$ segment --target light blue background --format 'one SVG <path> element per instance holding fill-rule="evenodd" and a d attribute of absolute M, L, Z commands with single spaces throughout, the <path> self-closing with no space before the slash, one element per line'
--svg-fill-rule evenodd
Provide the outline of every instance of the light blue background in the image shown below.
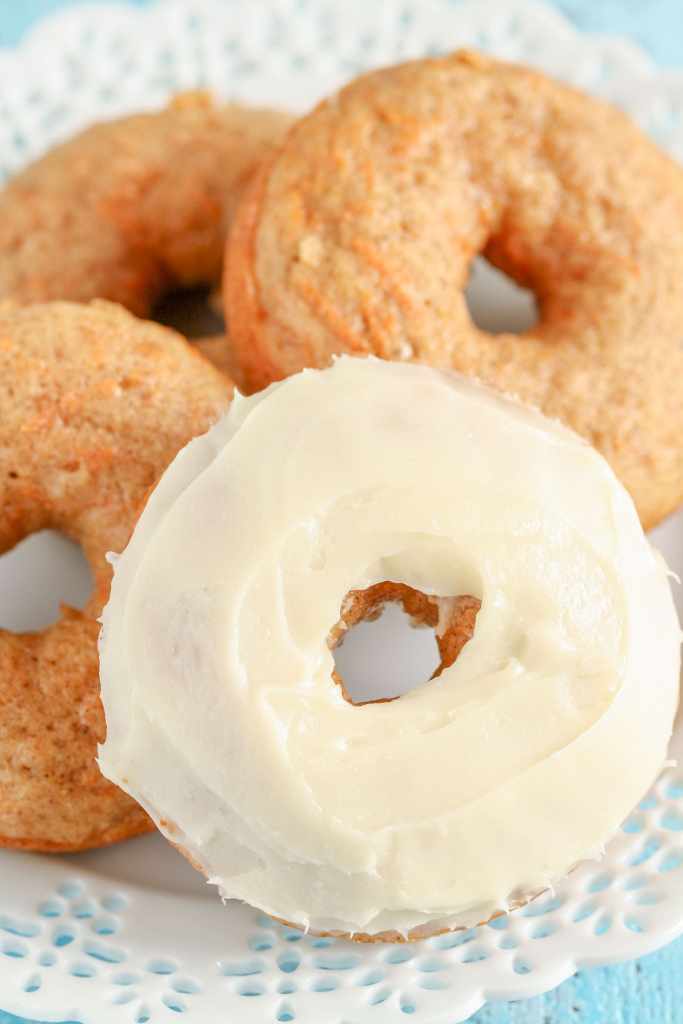
<path fill-rule="evenodd" d="M 658 953 L 622 966 L 582 972 L 550 994 L 520 1003 L 490 1006 L 471 1017 L 470 1024 L 683 1024 L 683 938 Z M 660 63 L 669 66 L 683 66 L 683 0 L 556 0 L 556 5 L 582 29 L 628 35 L 634 39 Z M 80 0 L 0 0 L 0 46 L 12 46 L 38 18 L 61 7 L 70 6 Z M 33 1024 L 5 1014 L 0 1009 L 0 1024 Z M 138 5 L 145 5 L 150 0 L 128 0 Z M 122 1008 L 122 1021 L 129 1019 Z"/>

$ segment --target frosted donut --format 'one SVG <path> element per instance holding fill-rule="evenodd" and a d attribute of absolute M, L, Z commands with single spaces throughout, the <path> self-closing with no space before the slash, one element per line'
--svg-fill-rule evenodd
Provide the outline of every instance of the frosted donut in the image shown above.
<path fill-rule="evenodd" d="M 8 302 L 0 306 L 0 554 L 30 534 L 51 527 L 81 543 L 93 575 L 93 593 L 84 611 L 64 608 L 57 624 L 35 633 L 17 634 L 0 629 L 0 845 L 46 851 L 78 850 L 110 843 L 152 828 L 148 816 L 125 794 L 101 776 L 96 763 L 96 744 L 104 735 L 97 652 L 98 616 L 108 595 L 111 572 L 105 554 L 124 546 L 149 490 L 176 453 L 192 436 L 207 429 L 228 406 L 228 382 L 173 331 L 142 321 L 106 301 L 87 305 L 52 303 L 20 308 Z"/>
<path fill-rule="evenodd" d="M 302 372 L 252 398 L 237 398 L 222 422 L 181 451 L 154 491 L 116 568 L 101 638 L 101 684 L 108 732 L 98 758 L 103 773 L 128 791 L 222 892 L 302 927 L 361 938 L 404 938 L 479 922 L 549 885 L 583 858 L 596 856 L 663 765 L 678 694 L 679 629 L 664 565 L 645 539 L 631 500 L 600 455 L 566 428 L 465 379 L 423 366 L 343 357 L 327 370 Z M 353 706 L 334 682 L 330 637 L 350 595 L 388 581 L 443 599 L 467 595 L 481 603 L 456 660 L 431 682 L 394 701 Z"/>
<path fill-rule="evenodd" d="M 101 297 L 117 302 L 140 316 L 148 316 L 155 302 L 168 290 L 217 282 L 221 274 L 225 235 L 239 194 L 250 172 L 281 136 L 291 120 L 285 114 L 269 110 L 214 104 L 208 95 L 200 92 L 179 95 L 166 109 L 93 125 L 21 171 L 0 193 L 0 297 L 26 303 L 60 299 L 83 301 Z"/>
<path fill-rule="evenodd" d="M 241 367 L 241 385 L 254 390 L 307 366 L 327 366 L 333 353 L 374 354 L 387 359 L 415 360 L 473 375 L 567 423 L 602 452 L 634 498 L 644 526 L 649 527 L 683 501 L 683 289 L 683 171 L 617 110 L 530 70 L 467 52 L 380 70 L 357 79 L 294 126 L 279 149 L 261 166 L 240 205 L 229 243 L 224 292 L 234 351 Z M 479 253 L 536 294 L 540 322 L 524 334 L 488 334 L 472 324 L 463 294 L 472 260 Z"/>

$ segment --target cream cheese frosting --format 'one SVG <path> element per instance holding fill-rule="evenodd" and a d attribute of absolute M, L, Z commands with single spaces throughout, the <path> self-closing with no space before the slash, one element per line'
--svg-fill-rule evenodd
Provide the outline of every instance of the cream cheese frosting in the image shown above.
<path fill-rule="evenodd" d="M 248 399 L 237 395 L 224 419 L 178 454 L 152 495 L 125 552 L 118 558 L 101 637 L 101 679 L 108 735 L 98 754 L 101 771 L 140 802 L 170 839 L 185 849 L 222 892 L 303 927 L 356 934 L 471 925 L 558 880 L 579 860 L 596 855 L 663 766 L 678 694 L 680 633 L 664 564 L 643 536 L 632 502 L 602 457 L 569 430 L 472 382 L 428 367 L 343 357 L 327 370 L 302 372 Z M 482 601 L 473 637 L 439 678 L 390 703 L 353 706 L 332 679 L 333 657 L 326 640 L 348 593 L 388 579 L 441 597 L 471 594 Z"/>

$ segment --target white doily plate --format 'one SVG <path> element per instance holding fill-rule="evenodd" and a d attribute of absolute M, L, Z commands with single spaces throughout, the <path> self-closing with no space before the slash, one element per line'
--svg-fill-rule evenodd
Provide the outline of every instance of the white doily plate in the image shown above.
<path fill-rule="evenodd" d="M 365 948 L 301 935 L 239 905 L 224 908 L 196 873 L 156 835 L 78 857 L 50 858 L 4 852 L 0 855 L 0 1005 L 13 1013 L 52 1021 L 77 1020 L 95 1024 L 173 1020 L 177 1013 L 198 1024 L 293 1022 L 297 1024 L 393 1024 L 411 1015 L 427 1024 L 458 1024 L 488 999 L 524 998 L 554 987 L 580 967 L 634 957 L 658 947 L 683 931 L 683 771 L 671 768 L 634 811 L 599 863 L 585 864 L 559 886 L 524 909 L 484 927 L 407 946 Z M 72 8 L 40 24 L 17 50 L 0 53 L 0 174 L 6 174 L 86 123 L 126 111 L 159 105 L 170 92 L 202 84 L 223 95 L 301 109 L 365 67 L 470 44 L 537 65 L 625 106 L 666 147 L 683 159 L 683 75 L 659 72 L 644 55 L 624 40 L 579 35 L 559 14 L 530 0 L 488 2 L 328 0 L 171 0 L 143 10 L 113 4 Z M 24 557 L 17 551 L 0 562 L 0 622 L 27 629 L 44 613 L 45 556 L 49 555 L 63 595 L 76 602 L 82 582 L 77 558 L 65 545 L 40 537 Z M 683 513 L 654 537 L 674 569 L 683 575 Z M 671 750 L 683 754 L 683 724 Z M 43 585 L 27 592 L 27 582 L 36 577 Z M 493 288 L 489 302 L 506 302 Z"/>

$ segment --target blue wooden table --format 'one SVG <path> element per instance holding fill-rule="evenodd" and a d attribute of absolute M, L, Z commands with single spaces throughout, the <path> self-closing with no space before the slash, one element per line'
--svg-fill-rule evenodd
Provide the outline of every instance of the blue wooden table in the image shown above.
<path fill-rule="evenodd" d="M 662 951 L 626 965 L 582 972 L 548 995 L 517 1003 L 489 1006 L 471 1018 L 470 1024 L 683 1024 L 683 937 Z M 556 5 L 583 30 L 629 35 L 663 65 L 683 66 L 683 0 L 555 0 Z M 39 17 L 80 0 L 0 0 L 0 46 L 11 46 Z M 0 1010 L 0 1024 L 36 1024 L 7 1015 Z M 127 0 L 144 6 L 150 0 Z"/>

